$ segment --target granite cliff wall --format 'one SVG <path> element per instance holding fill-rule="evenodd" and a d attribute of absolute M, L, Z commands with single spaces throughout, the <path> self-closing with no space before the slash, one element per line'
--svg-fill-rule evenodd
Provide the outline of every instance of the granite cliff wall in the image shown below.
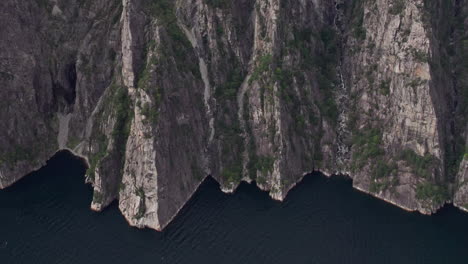
<path fill-rule="evenodd" d="M 364 0 L 342 1 L 310 0 L 176 0 L 108 0 L 104 1 L 52 0 L 22 1 L 9 0 L 1 2 L 0 53 L 1 112 L 0 148 L 0 187 L 7 187 L 31 171 L 40 167 L 57 150 L 67 148 L 87 159 L 89 166 L 86 179 L 94 188 L 92 209 L 100 211 L 114 200 L 119 199 L 119 208 L 131 225 L 162 230 L 172 219 L 209 174 L 219 182 L 223 191 L 232 193 L 241 181 L 254 181 L 274 199 L 283 200 L 288 192 L 305 174 L 318 170 L 327 174 L 342 173 L 352 177 L 356 188 L 410 210 L 433 213 L 447 201 L 466 209 L 468 202 L 466 145 L 467 141 L 468 92 L 467 41 L 467 4 L 460 0 Z"/>

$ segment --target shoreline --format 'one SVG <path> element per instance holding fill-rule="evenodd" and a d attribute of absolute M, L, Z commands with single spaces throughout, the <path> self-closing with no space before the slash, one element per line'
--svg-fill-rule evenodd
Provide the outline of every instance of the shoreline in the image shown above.
<path fill-rule="evenodd" d="M 268 192 L 268 195 L 272 200 L 282 202 L 287 198 L 291 190 L 295 188 L 303 181 L 305 177 L 312 175 L 314 173 L 319 173 L 328 178 L 335 177 L 344 177 L 351 180 L 353 183 L 353 178 L 346 172 L 342 172 L 330 173 L 329 171 L 322 169 L 315 169 L 312 171 L 303 173 L 301 177 L 287 188 L 281 197 L 272 195 L 271 189 L 266 186 L 257 185 L 258 183 L 249 179 L 243 179 L 232 188 L 226 189 L 222 185 L 217 179 L 209 175 L 205 176 L 196 186 L 193 192 L 190 193 L 187 199 L 183 204 L 169 220 L 158 228 L 149 227 L 148 225 L 132 225 L 129 219 L 119 211 L 129 225 L 130 226 L 140 229 L 151 229 L 160 232 L 164 230 L 179 214 L 186 205 L 193 197 L 200 187 L 208 178 L 212 178 L 218 185 L 220 191 L 228 195 L 234 195 L 242 182 L 252 185 L 253 183 L 257 189 L 264 192 Z M 446 202 L 433 212 L 423 212 L 417 209 L 413 209 L 403 205 L 395 201 L 371 192 L 352 183 L 352 188 L 368 195 L 375 199 L 379 199 L 408 212 L 417 212 L 422 215 L 433 215 L 446 205 L 451 205 L 468 214 L 468 209 L 450 201 Z M 31 171 L 27 174 L 17 179 L 10 184 L 2 187 L 0 189 L 5 189 L 13 185 L 21 179 L 28 175 L 38 171 L 47 165 L 47 162 L 60 152 L 67 152 L 82 162 L 85 168 L 89 168 L 89 162 L 87 157 L 76 152 L 69 148 L 64 148 L 54 152 L 52 156 L 39 167 Z M 96 212 L 102 212 L 108 205 L 104 206 L 98 210 L 94 208 L 90 205 L 90 210 Z M 86 181 L 86 174 L 84 174 L 85 184 L 93 184 Z M 119 199 L 117 198 L 112 201 L 119 201 Z"/>

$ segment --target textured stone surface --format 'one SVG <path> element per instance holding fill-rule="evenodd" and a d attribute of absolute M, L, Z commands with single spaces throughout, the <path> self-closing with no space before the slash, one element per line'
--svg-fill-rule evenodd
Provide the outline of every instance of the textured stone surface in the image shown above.
<path fill-rule="evenodd" d="M 369 117 L 360 114 L 355 130 L 364 132 L 371 128 L 378 129 L 383 151 L 381 157 L 370 157 L 370 163 L 363 166 L 362 170 L 357 169 L 353 177 L 355 186 L 360 189 L 371 190 L 373 185 L 383 184 L 390 185 L 385 188 L 379 188 L 374 194 L 411 210 L 417 210 L 428 213 L 440 204 L 432 204 L 428 207 L 422 206 L 416 197 L 416 187 L 435 177 L 435 170 L 425 178 L 410 169 L 411 165 L 399 160 L 402 150 L 409 149 L 419 156 L 431 155 L 436 163 L 441 157 L 437 118 L 430 92 L 431 76 L 429 66 L 429 35 L 423 24 L 423 15 L 424 9 L 422 1 L 408 1 L 395 11 L 398 1 L 379 0 L 364 5 L 362 26 L 365 32 L 365 38 L 356 40 L 352 45 L 357 51 L 349 57 L 355 66 L 351 69 L 352 83 L 351 93 L 355 93 L 359 96 L 356 100 L 356 112 L 368 113 Z M 374 171 L 375 162 L 396 163 L 397 169 L 384 177 L 376 179 Z"/>
<path fill-rule="evenodd" d="M 6 187 L 40 166 L 57 150 L 66 148 L 88 160 L 89 168 L 85 179 L 95 187 L 91 209 L 99 211 L 117 198 L 123 214 L 131 225 L 161 230 L 170 222 L 208 174 L 216 179 L 224 192 L 233 192 L 241 181 L 254 181 L 274 199 L 283 200 L 291 188 L 308 173 L 318 169 L 326 174 L 342 173 L 354 178 L 354 187 L 407 209 L 432 214 L 448 200 L 465 209 L 468 202 L 466 146 L 467 131 L 468 71 L 463 59 L 468 55 L 466 1 L 379 0 L 328 1 L 322 0 L 241 0 L 235 1 L 183 0 L 27 1 L 5 0 L 0 3 L 0 36 L 0 100 L 0 187 Z"/>

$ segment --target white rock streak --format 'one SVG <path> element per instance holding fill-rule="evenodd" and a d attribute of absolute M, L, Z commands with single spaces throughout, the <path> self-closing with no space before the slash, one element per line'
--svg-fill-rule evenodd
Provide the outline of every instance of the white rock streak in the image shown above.
<path fill-rule="evenodd" d="M 197 39 L 194 33 L 181 23 L 178 23 L 179 27 L 181 28 L 191 44 L 196 53 L 199 60 L 199 67 L 201 75 L 204 85 L 204 102 L 206 109 L 206 114 L 209 119 L 209 127 L 210 131 L 209 138 L 209 143 L 211 143 L 215 135 L 214 120 L 213 114 L 211 108 L 210 102 L 212 90 L 210 84 L 207 66 L 203 58 L 200 53 Z"/>

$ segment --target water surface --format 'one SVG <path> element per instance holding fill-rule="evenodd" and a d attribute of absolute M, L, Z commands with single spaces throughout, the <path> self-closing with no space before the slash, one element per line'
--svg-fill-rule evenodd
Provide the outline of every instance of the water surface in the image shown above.
<path fill-rule="evenodd" d="M 75 263 L 79 264 L 92 263 L 106 264 L 133 263 L 137 264 L 154 263 L 320 263 L 358 263 L 468 263 L 468 215 L 452 207 L 448 207 L 431 217 L 405 211 L 352 189 L 350 180 L 338 177 L 327 178 L 319 174 L 310 175 L 290 193 L 283 203 L 272 201 L 267 194 L 248 184 L 242 184 L 234 195 L 223 194 L 214 180 L 208 179 L 174 221 L 162 232 L 130 228 L 114 204 L 101 213 L 92 212 L 89 208 L 92 194 L 91 188 L 83 183 L 84 168 L 79 161 L 65 151 L 55 156 L 45 168 L 28 176 L 10 188 L 0 191 L 0 263 Z"/>

